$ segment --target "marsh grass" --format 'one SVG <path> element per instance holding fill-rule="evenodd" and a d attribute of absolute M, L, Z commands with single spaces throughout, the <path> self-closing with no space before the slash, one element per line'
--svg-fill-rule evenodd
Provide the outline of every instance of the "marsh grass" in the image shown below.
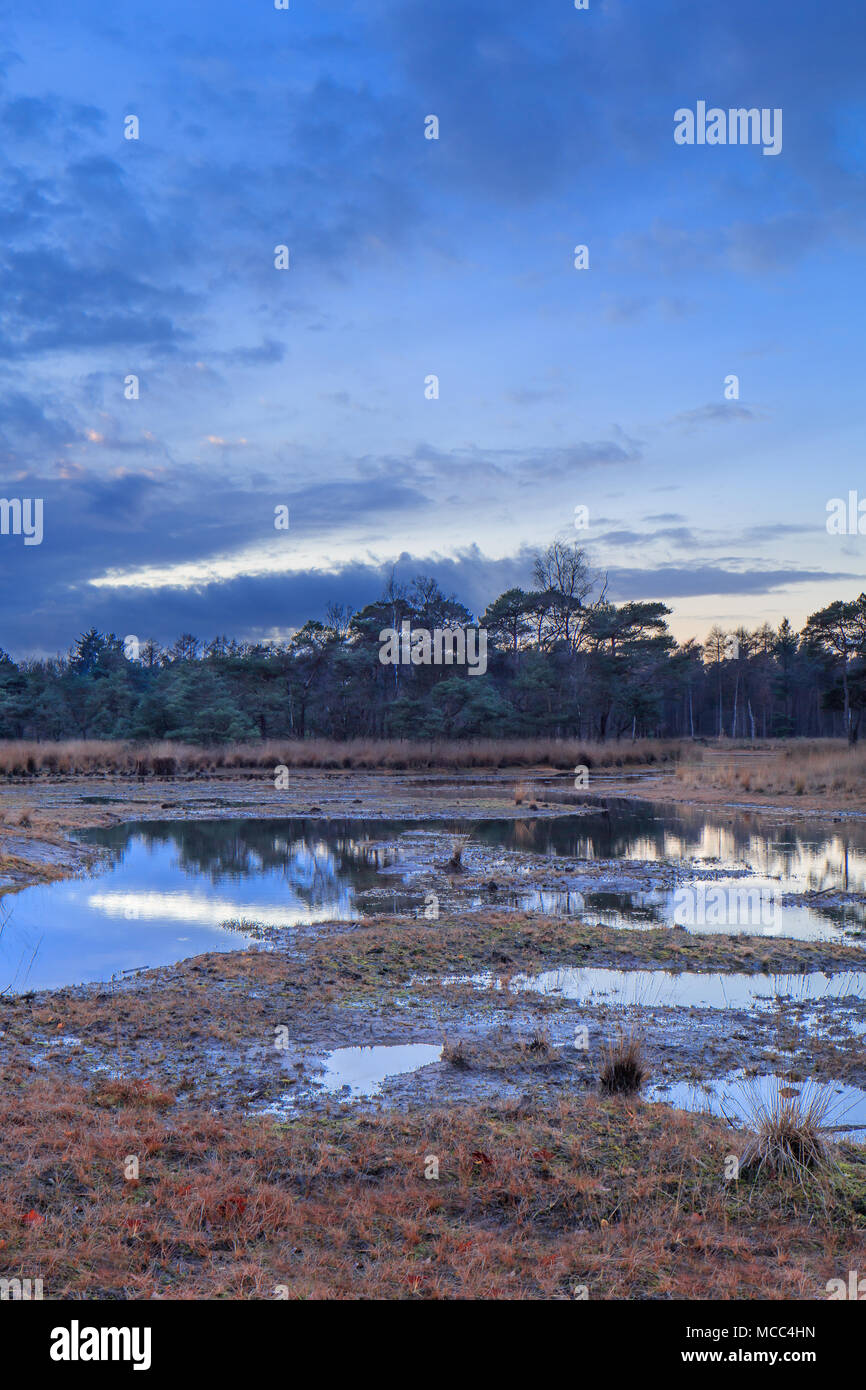
<path fill-rule="evenodd" d="M 456 837 L 452 842 L 452 853 L 445 865 L 446 870 L 450 873 L 458 873 L 463 872 L 464 867 L 463 862 L 463 854 L 466 846 L 471 838 L 470 833 Z"/>
<path fill-rule="evenodd" d="M 464 1039 L 455 1043 L 445 1042 L 442 1051 L 442 1060 L 460 1070 L 469 1070 L 471 1065 L 466 1049 Z"/>
<path fill-rule="evenodd" d="M 766 1095 L 753 1088 L 748 1093 L 749 1112 L 746 1121 L 750 1136 L 740 1159 L 740 1173 L 756 1182 L 764 1176 L 787 1180 L 803 1186 L 808 1177 L 827 1175 L 839 1165 L 835 1148 L 826 1135 L 833 1104 L 832 1091 L 813 1082 L 795 1085 L 778 1081 Z"/>
<path fill-rule="evenodd" d="M 789 743 L 768 744 L 763 746 L 721 745 L 716 748 L 695 749 L 676 768 L 677 781 L 686 789 L 718 789 L 736 793 L 747 792 L 759 795 L 821 795 L 862 796 L 866 787 L 866 743 L 850 747 L 842 740 L 794 740 Z"/>
<path fill-rule="evenodd" d="M 58 742 L 0 740 L 0 776 L 14 777 L 91 775 L 162 776 L 264 771 L 271 776 L 276 766 L 332 770 L 489 769 L 528 767 L 567 769 L 580 762 L 591 768 L 666 763 L 676 760 L 683 745 L 677 740 L 644 740 L 603 743 L 571 739 L 526 738 L 423 741 L 356 739 L 343 742 L 327 739 L 290 740 L 282 739 L 202 747 L 167 740 L 141 744 L 116 740 L 69 740 Z"/>
<path fill-rule="evenodd" d="M 45 1076 L 25 1080 L 10 1066 L 0 1071 L 0 1126 L 4 1135 L 4 1163 L 0 1172 L 0 1269 L 4 1274 L 45 1278 L 46 1296 L 56 1300 L 241 1299 L 566 1299 L 582 1283 L 594 1299 L 822 1298 L 828 1278 L 856 1265 L 863 1239 L 863 1217 L 856 1214 L 865 1171 L 857 1158 L 826 1209 L 795 1185 L 784 1212 L 770 1189 L 757 1188 L 749 1202 L 717 1180 L 731 1141 L 723 1121 L 587 1096 L 546 1107 L 529 1100 L 402 1112 L 318 1114 L 281 1123 L 200 1108 L 173 1108 L 134 1082 L 100 1091 Z M 124 1181 L 123 1157 L 139 1155 L 139 1179 Z M 425 1181 L 425 1157 L 440 1157 L 439 1181 Z"/>
<path fill-rule="evenodd" d="M 613 1038 L 606 1041 L 602 1049 L 602 1061 L 599 1083 L 602 1095 L 638 1095 L 647 1073 L 642 1035 L 635 1024 L 619 1026 Z"/>
<path fill-rule="evenodd" d="M 557 1051 L 553 1044 L 548 1029 L 541 1027 L 537 1027 L 528 1039 L 522 1041 L 518 1044 L 519 1050 L 542 1058 L 551 1058 L 557 1055 Z"/>

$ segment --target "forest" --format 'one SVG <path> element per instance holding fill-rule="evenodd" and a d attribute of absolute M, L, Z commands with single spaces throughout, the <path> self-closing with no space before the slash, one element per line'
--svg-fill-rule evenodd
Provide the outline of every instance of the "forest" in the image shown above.
<path fill-rule="evenodd" d="M 379 599 L 356 612 L 335 604 L 321 620 L 309 619 L 285 641 L 249 643 L 220 634 L 207 641 L 185 632 L 171 645 L 90 629 L 80 634 L 63 657 L 16 660 L 0 651 L 0 738 L 175 740 L 206 745 L 271 738 L 386 738 L 573 737 L 599 740 L 644 737 L 766 738 L 843 736 L 856 743 L 866 696 L 866 595 L 835 602 L 811 615 L 799 633 L 788 622 L 726 631 L 715 625 L 705 638 L 676 642 L 667 628 L 671 610 L 662 600 L 612 603 L 604 576 L 594 571 L 581 547 L 557 541 L 535 556 L 531 589 L 508 589 L 477 616 L 427 576 L 399 584 L 392 575 Z M 454 665 L 382 664 L 380 634 L 408 622 L 413 630 L 478 626 L 487 632 L 488 660 L 484 674 Z"/>

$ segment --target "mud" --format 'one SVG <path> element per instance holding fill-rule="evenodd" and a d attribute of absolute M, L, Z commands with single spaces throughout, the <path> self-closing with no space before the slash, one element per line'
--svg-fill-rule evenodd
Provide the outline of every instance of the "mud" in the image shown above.
<path fill-rule="evenodd" d="M 650 894 L 671 888 L 683 871 L 677 862 L 575 859 L 462 839 L 480 819 L 506 819 L 518 826 L 554 816 L 598 813 L 598 805 L 514 804 L 514 777 L 366 773 L 297 773 L 286 792 L 257 777 L 134 782 L 111 778 L 40 781 L 0 788 L 0 890 L 97 870 L 106 850 L 75 837 L 90 828 L 149 821 L 296 816 L 317 820 L 426 821 L 406 836 L 367 839 L 384 851 L 380 883 L 357 894 L 360 919 L 281 929 L 254 922 L 243 924 L 254 940 L 247 950 L 209 954 L 106 983 L 0 997 L 0 1021 L 6 1077 L 46 1072 L 71 1078 L 135 1076 L 169 1086 L 183 1103 L 254 1113 L 332 1112 L 343 1106 L 409 1106 L 526 1097 L 551 1101 L 597 1087 L 603 1048 L 626 1026 L 639 1029 L 650 1085 L 665 1086 L 743 1071 L 866 1085 L 866 1003 L 862 998 L 786 999 L 769 1008 L 668 1007 L 648 1000 L 629 1005 L 511 989 L 515 973 L 579 967 L 775 973 L 866 970 L 863 935 L 829 942 L 741 934 L 698 936 L 665 922 L 627 928 L 592 920 L 591 906 L 581 916 L 527 908 L 528 898 L 543 907 L 543 894 Z M 336 1049 L 409 1044 L 445 1050 L 440 1058 L 387 1077 L 363 1095 L 333 1089 L 326 1060 Z M 833 907 L 862 901 L 865 895 L 837 888 L 786 896 Z M 691 865 L 690 877 L 724 875 L 724 866 Z"/>

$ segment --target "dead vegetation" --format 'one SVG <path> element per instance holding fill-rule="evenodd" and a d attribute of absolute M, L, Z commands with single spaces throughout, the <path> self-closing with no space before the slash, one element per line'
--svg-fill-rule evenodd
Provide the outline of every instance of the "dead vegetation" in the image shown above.
<path fill-rule="evenodd" d="M 447 872 L 454 874 L 462 872 L 464 868 L 463 861 L 463 853 L 471 837 L 467 834 L 455 838 L 452 842 L 452 851 L 449 859 L 444 866 Z"/>
<path fill-rule="evenodd" d="M 273 774 L 276 767 L 342 770 L 491 769 L 526 766 L 567 769 L 580 762 L 591 768 L 673 763 L 684 746 L 677 740 L 650 740 L 598 742 L 527 738 L 423 741 L 354 739 L 343 742 L 328 739 L 276 740 L 202 747 L 168 741 L 143 744 L 114 740 L 70 740 L 52 743 L 22 740 L 0 740 L 0 777 L 129 775 L 154 776 L 206 775 L 227 771 Z"/>
<path fill-rule="evenodd" d="M 547 1109 L 525 1102 L 434 1111 L 251 1122 L 202 1110 L 179 1113 L 142 1105 L 134 1087 L 107 1107 L 88 1089 L 41 1078 L 25 1082 L 9 1072 L 0 1081 L 4 1160 L 0 1174 L 0 1267 L 4 1276 L 43 1278 L 47 1299 L 337 1298 L 342 1299 L 571 1299 L 582 1286 L 592 1299 L 824 1298 L 826 1281 L 857 1265 L 863 1242 L 866 1168 L 861 1160 L 848 1161 L 822 1207 L 797 1183 L 785 1189 L 784 1210 L 779 1205 L 779 1180 L 752 1187 L 719 1183 L 731 1137 L 723 1122 L 621 1099 L 568 1101 Z M 437 1178 L 429 1178 L 431 1155 L 437 1159 Z"/>
<path fill-rule="evenodd" d="M 681 787 L 691 789 L 712 789 L 763 796 L 863 798 L 866 787 L 866 743 L 851 747 L 842 740 L 808 740 L 802 739 L 755 748 L 720 745 L 716 748 L 697 749 L 676 768 L 676 778 Z"/>
<path fill-rule="evenodd" d="M 632 1026 L 618 1028 L 615 1036 L 603 1045 L 601 1070 L 599 1085 L 603 1095 L 638 1095 L 646 1075 L 643 1040 L 639 1034 Z"/>
<path fill-rule="evenodd" d="M 528 1040 L 522 1041 L 519 1045 L 520 1050 L 535 1056 L 547 1059 L 556 1056 L 556 1050 L 546 1029 L 540 1027 L 535 1029 L 533 1033 Z"/>
<path fill-rule="evenodd" d="M 779 1081 L 768 1094 L 751 1093 L 748 1123 L 750 1137 L 740 1160 L 740 1174 L 757 1180 L 767 1175 L 804 1185 L 808 1175 L 825 1175 L 837 1165 L 836 1149 L 827 1138 L 828 1118 L 832 1108 L 832 1093 L 826 1088 L 809 1082 L 801 1086 Z"/>
<path fill-rule="evenodd" d="M 469 1070 L 471 1065 L 466 1048 L 465 1040 L 460 1039 L 457 1043 L 445 1042 L 442 1051 L 442 1060 L 460 1070 Z"/>

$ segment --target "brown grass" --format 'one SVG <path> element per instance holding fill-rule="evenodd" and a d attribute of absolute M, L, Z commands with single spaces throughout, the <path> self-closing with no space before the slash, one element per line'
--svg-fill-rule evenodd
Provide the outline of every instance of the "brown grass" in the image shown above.
<path fill-rule="evenodd" d="M 451 873 L 458 873 L 463 871 L 463 856 L 464 850 L 471 837 L 467 834 L 455 838 L 452 842 L 452 852 L 450 857 L 445 866 L 446 870 Z"/>
<path fill-rule="evenodd" d="M 596 743 L 573 740 L 533 739 L 445 741 L 349 740 L 312 739 L 308 740 L 267 740 L 206 748 L 167 741 L 144 744 L 107 740 L 71 740 L 60 742 L 0 740 L 0 776 L 19 777 L 54 775 L 116 775 L 163 776 L 231 771 L 263 771 L 271 776 L 278 765 L 293 768 L 405 770 L 410 769 L 490 769 L 526 766 L 568 769 L 580 762 L 589 767 L 616 767 L 671 762 L 679 756 L 682 745 L 676 740 Z"/>
<path fill-rule="evenodd" d="M 839 740 L 796 740 L 786 744 L 776 744 L 755 748 L 721 745 L 717 748 L 696 750 L 676 770 L 677 781 L 686 789 L 718 789 L 736 793 L 748 792 L 760 795 L 816 796 L 829 795 L 862 797 L 866 791 L 866 744 L 851 747 Z"/>
<path fill-rule="evenodd" d="M 471 1067 L 466 1048 L 465 1041 L 461 1039 L 456 1044 L 447 1042 L 443 1045 L 442 1054 L 442 1060 L 455 1067 L 462 1070 L 467 1070 Z"/>
<path fill-rule="evenodd" d="M 553 1058 L 556 1054 L 556 1050 L 551 1041 L 549 1033 L 545 1028 L 537 1027 L 529 1039 L 518 1044 L 520 1050 L 543 1058 Z"/>
<path fill-rule="evenodd" d="M 604 1044 L 602 1052 L 602 1065 L 599 1084 L 603 1095 L 636 1095 L 640 1090 L 646 1075 L 642 1039 L 635 1030 L 618 1030 L 614 1038 Z"/>
<path fill-rule="evenodd" d="M 763 1175 L 786 1178 L 803 1184 L 808 1173 L 823 1173 L 833 1168 L 837 1160 L 834 1148 L 826 1139 L 827 1118 L 832 1106 L 832 1093 L 826 1088 L 810 1083 L 798 1088 L 778 1081 L 768 1097 L 757 1092 L 751 1096 L 749 1122 L 751 1136 L 740 1161 L 740 1174 L 758 1179 Z"/>
<path fill-rule="evenodd" d="M 0 1269 L 6 1277 L 43 1278 L 46 1299 L 336 1298 L 341 1299 L 571 1299 L 582 1285 L 592 1299 L 824 1298 L 827 1280 L 857 1266 L 863 1243 L 866 1164 L 853 1158 L 822 1204 L 798 1185 L 766 1182 L 748 1189 L 721 1180 L 732 1137 L 723 1122 L 625 1100 L 568 1099 L 546 1111 L 530 1102 L 367 1116 L 348 1111 L 281 1124 L 217 1115 L 207 1110 L 165 1113 L 117 1098 L 106 1105 L 97 1093 L 45 1077 L 26 1081 L 9 1069 L 0 1080 L 0 1121 L 5 1143 L 0 1178 Z M 127 1181 L 123 1167 L 128 1155 L 138 1156 L 138 1178 Z M 430 1156 L 438 1159 L 439 1179 L 425 1178 Z"/>

